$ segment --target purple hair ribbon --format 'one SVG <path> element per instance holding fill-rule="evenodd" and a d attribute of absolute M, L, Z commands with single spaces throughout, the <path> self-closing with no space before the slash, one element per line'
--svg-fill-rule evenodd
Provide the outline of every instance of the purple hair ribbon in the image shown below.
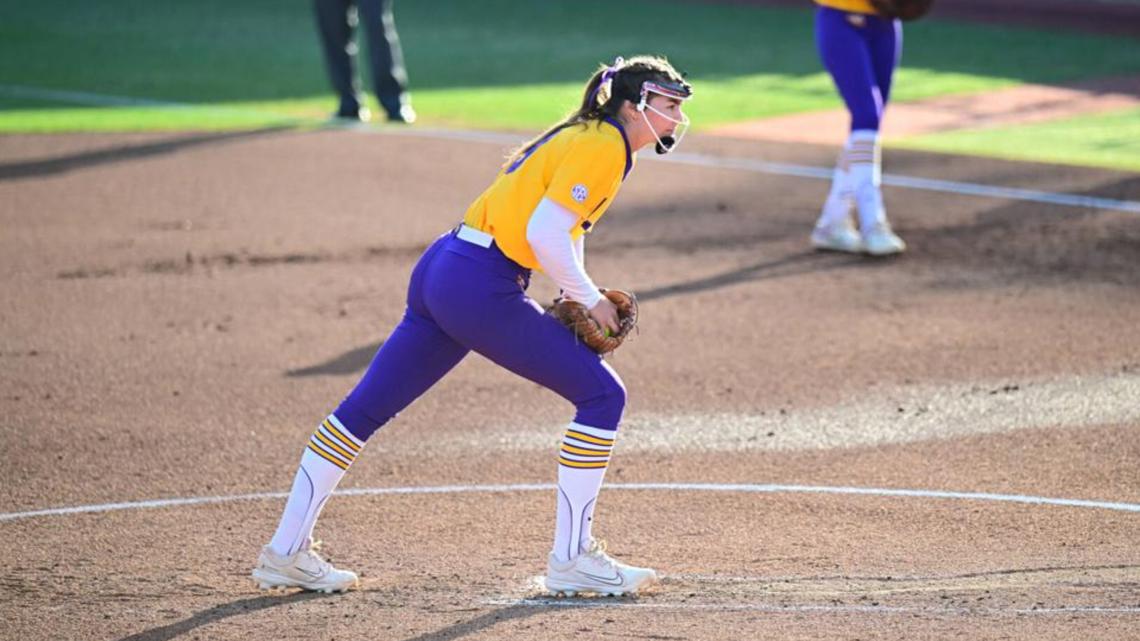
<path fill-rule="evenodd" d="M 599 93 L 603 85 L 612 81 L 624 63 L 624 58 L 618 55 L 615 59 L 613 64 L 605 69 L 599 82 L 591 94 L 590 103 L 595 105 Z"/>

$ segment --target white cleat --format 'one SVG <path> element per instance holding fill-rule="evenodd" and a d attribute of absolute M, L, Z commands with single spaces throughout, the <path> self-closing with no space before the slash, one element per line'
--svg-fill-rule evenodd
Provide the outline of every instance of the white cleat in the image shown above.
<path fill-rule="evenodd" d="M 356 574 L 350 571 L 337 569 L 315 552 L 319 544 L 313 544 L 309 549 L 301 550 L 291 556 L 278 555 L 267 545 L 262 549 L 252 575 L 259 588 L 264 590 L 282 587 L 296 587 L 308 590 L 328 593 L 345 591 L 358 585 L 359 580 Z"/>
<path fill-rule="evenodd" d="M 636 593 L 641 589 L 657 582 L 657 574 L 653 569 L 634 567 L 620 563 L 605 553 L 605 543 L 591 538 L 589 549 L 567 562 L 559 563 L 552 554 L 549 559 L 545 585 L 547 590 L 556 596 L 564 596 L 573 597 L 579 593 L 584 592 L 607 596 L 618 596 Z"/>
<path fill-rule="evenodd" d="M 862 235 L 862 241 L 865 251 L 869 254 L 875 256 L 883 256 L 899 254 L 906 250 L 906 244 L 899 236 L 894 233 L 888 223 L 884 221 L 876 225 Z"/>
<path fill-rule="evenodd" d="M 864 249 L 863 239 L 848 219 L 841 223 L 824 226 L 816 226 L 811 233 L 811 243 L 814 249 L 852 253 L 861 253 Z"/>

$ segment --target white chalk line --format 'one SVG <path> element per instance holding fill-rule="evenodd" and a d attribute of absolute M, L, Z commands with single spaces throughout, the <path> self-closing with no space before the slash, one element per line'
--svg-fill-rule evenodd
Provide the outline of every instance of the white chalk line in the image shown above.
<path fill-rule="evenodd" d="M 884 173 L 881 181 L 888 186 L 931 192 L 1040 203 L 1058 206 L 1115 211 L 1140 214 L 1140 202 L 1082 195 L 951 181 Z M 283 114 L 270 111 L 243 107 L 222 107 L 71 91 L 55 90 L 15 85 L 0 85 L 0 95 L 100 106 L 136 106 L 203 110 L 209 113 L 257 114 L 285 118 Z M 833 169 L 736 157 L 720 157 L 697 153 L 676 152 L 665 156 L 646 155 L 641 158 L 692 166 L 747 171 L 772 175 L 831 181 Z M 524 139 L 518 135 L 489 132 L 401 126 L 397 127 L 355 127 L 354 131 L 384 134 L 490 143 L 511 146 L 519 144 Z M 321 122 L 314 119 L 295 118 L 299 122 Z"/>
<path fill-rule="evenodd" d="M 775 613 L 895 614 L 958 615 L 980 616 L 1101 614 L 1116 615 L 1122 614 L 1133 615 L 1140 614 L 1140 607 L 1103 607 L 1099 606 L 1044 608 L 977 608 L 853 605 L 784 605 L 757 603 L 659 603 L 598 598 L 590 599 L 538 598 L 511 599 L 500 598 L 483 601 L 484 605 L 497 606 L 546 608 L 551 607 L 575 608 L 632 609 L 684 611 L 745 611 Z"/>
<path fill-rule="evenodd" d="M 1053 205 L 1090 209 L 1100 209 L 1140 214 L 1140 202 L 1053 192 L 933 179 L 887 173 L 882 173 L 882 184 L 890 186 L 925 191 L 1017 201 L 1034 202 Z M 696 166 L 742 170 L 773 175 L 831 180 L 834 169 L 763 161 L 749 158 L 723 157 L 678 152 L 658 159 L 663 161 Z"/>
<path fill-rule="evenodd" d="M 1090 209 L 1100 209 L 1140 214 L 1140 202 L 1107 198 L 925 178 L 887 173 L 883 173 L 882 183 L 889 186 L 916 190 L 1047 204 Z M 714 156 L 700 153 L 674 152 L 664 156 L 652 155 L 639 156 L 639 160 L 651 160 L 699 167 L 738 170 L 773 175 L 831 181 L 835 169 L 785 163 L 771 162 L 751 158 Z M 524 140 L 516 135 L 473 131 L 418 128 L 404 129 L 374 129 L 375 133 L 489 143 L 511 146 L 520 144 Z"/>
<path fill-rule="evenodd" d="M 200 104 L 139 98 L 74 91 L 50 89 L 17 85 L 0 85 L 0 95 L 18 98 L 32 99 L 99 107 L 136 107 L 155 108 L 180 111 L 196 111 L 205 114 L 242 116 L 248 117 L 259 116 L 302 122 L 310 119 L 287 115 L 274 111 L 245 106 L 222 106 L 214 104 Z"/>
<path fill-rule="evenodd" d="M 603 486 L 607 491 L 662 491 L 748 493 L 796 493 L 934 499 L 972 500 L 1021 504 L 1100 509 L 1140 513 L 1140 504 L 1018 495 L 903 489 L 760 484 L 662 483 L 614 483 Z M 39 517 L 216 504 L 235 502 L 287 498 L 287 492 L 270 492 L 235 495 L 161 499 L 52 508 L 18 512 L 0 513 L 0 522 Z M 462 485 L 376 488 L 357 488 L 335 491 L 338 496 L 411 495 L 485 493 L 509 493 L 543 491 L 552 491 L 557 487 L 553 484 L 490 484 L 486 485 Z"/>

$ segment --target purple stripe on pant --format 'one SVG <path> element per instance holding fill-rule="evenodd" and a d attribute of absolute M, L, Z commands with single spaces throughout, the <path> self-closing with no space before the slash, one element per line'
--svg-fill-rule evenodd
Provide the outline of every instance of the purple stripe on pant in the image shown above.
<path fill-rule="evenodd" d="M 365 441 L 380 427 L 436 383 L 472 350 L 513 372 L 554 391 L 577 407 L 574 422 L 603 429 L 617 429 L 625 404 L 625 387 L 614 370 L 525 294 L 531 272 L 510 260 L 494 245 L 487 249 L 460 239 L 452 231 L 436 240 L 422 255 L 410 279 L 405 316 L 379 350 L 361 380 L 334 413 L 355 437 Z"/>
<path fill-rule="evenodd" d="M 879 130 L 882 113 L 889 99 L 893 73 L 901 57 L 902 43 L 902 29 L 900 21 L 872 15 L 854 14 L 822 6 L 816 8 L 815 25 L 816 43 L 823 64 L 832 77 L 852 117 L 851 130 Z"/>

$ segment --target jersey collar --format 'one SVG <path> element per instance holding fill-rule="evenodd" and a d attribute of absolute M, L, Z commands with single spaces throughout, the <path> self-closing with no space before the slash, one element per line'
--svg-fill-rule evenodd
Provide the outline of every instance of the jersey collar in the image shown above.
<path fill-rule="evenodd" d="M 602 121 L 616 128 L 621 135 L 625 147 L 626 155 L 626 160 L 625 169 L 623 175 L 623 180 L 627 177 L 633 166 L 633 155 L 628 138 L 623 126 L 615 119 L 609 116 L 605 116 Z"/>

